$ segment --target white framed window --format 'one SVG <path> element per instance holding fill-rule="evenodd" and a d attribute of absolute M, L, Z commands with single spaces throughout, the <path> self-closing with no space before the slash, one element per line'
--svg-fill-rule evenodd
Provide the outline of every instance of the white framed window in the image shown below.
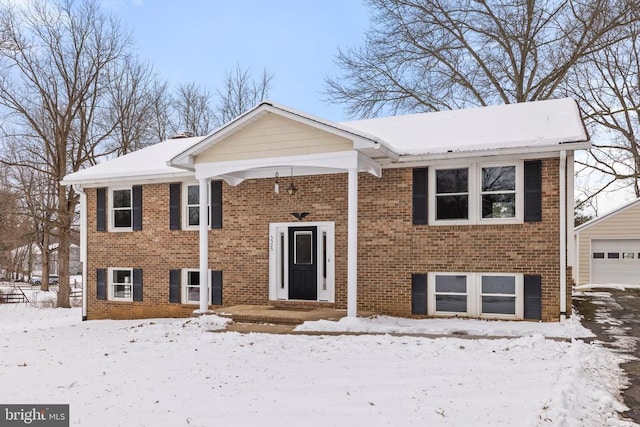
<path fill-rule="evenodd" d="M 469 297 L 469 276 L 465 274 L 437 274 L 433 276 L 434 309 L 436 313 L 443 314 L 470 314 Z"/>
<path fill-rule="evenodd" d="M 428 315 L 435 315 L 509 319 L 522 319 L 524 315 L 523 285 L 524 279 L 523 274 L 511 273 L 457 273 L 442 272 L 442 273 L 428 273 Z"/>
<path fill-rule="evenodd" d="M 518 210 L 516 200 L 517 193 L 516 188 L 516 165 L 507 165 L 505 166 L 482 166 L 479 168 L 480 174 L 480 218 L 484 220 L 489 219 L 499 219 L 516 218 L 516 214 Z"/>
<path fill-rule="evenodd" d="M 108 272 L 109 276 L 108 299 L 116 301 L 133 301 L 133 268 L 109 268 Z"/>
<path fill-rule="evenodd" d="M 524 167 L 522 161 L 509 162 L 479 163 L 464 165 L 433 166 L 429 168 L 429 223 L 435 225 L 466 225 L 488 223 L 510 223 L 523 221 L 524 201 L 523 175 Z"/>
<path fill-rule="evenodd" d="M 132 231 L 133 212 L 132 187 L 127 188 L 111 188 L 109 192 L 110 220 L 111 231 Z"/>
<path fill-rule="evenodd" d="M 183 229 L 198 229 L 200 221 L 199 188 L 199 183 L 184 183 L 182 192 L 183 196 Z M 209 200 L 207 200 L 208 206 L 208 214 L 207 223 L 209 224 L 210 209 Z M 210 193 L 210 188 L 208 185 L 207 194 L 208 196 Z"/>
<path fill-rule="evenodd" d="M 491 316 L 512 316 L 517 317 L 519 313 L 522 316 L 524 306 L 521 307 L 522 311 L 518 310 L 518 303 L 523 299 L 518 297 L 519 293 L 519 287 L 522 288 L 518 275 L 500 274 L 489 273 L 485 274 L 479 274 L 480 310 L 480 315 Z"/>
<path fill-rule="evenodd" d="M 200 300 L 200 271 L 197 269 L 182 269 L 182 304 L 199 304 Z M 209 302 L 209 296 L 211 292 L 209 284 L 207 299 Z M 209 277 L 211 274 L 211 270 L 208 270 Z"/>

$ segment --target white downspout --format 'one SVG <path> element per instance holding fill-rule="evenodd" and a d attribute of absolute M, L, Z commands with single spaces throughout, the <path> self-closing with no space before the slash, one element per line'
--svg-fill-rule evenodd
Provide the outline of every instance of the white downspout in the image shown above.
<path fill-rule="evenodd" d="M 82 321 L 87 320 L 87 275 L 88 269 L 87 262 L 88 242 L 87 235 L 88 237 L 87 222 L 87 205 L 86 194 L 81 185 L 74 185 L 73 188 L 80 196 L 80 259 L 82 266 Z"/>
<path fill-rule="evenodd" d="M 208 180 L 202 177 L 199 181 L 199 268 L 200 292 L 199 309 L 195 312 L 203 314 L 208 311 L 208 291 L 209 287 L 208 260 L 208 250 L 209 246 L 208 237 L 208 223 L 207 219 L 209 215 L 208 212 Z"/>
<path fill-rule="evenodd" d="M 566 150 L 561 150 L 560 155 L 560 239 L 560 321 L 566 320 L 567 304 L 566 294 L 567 286 L 566 280 L 567 260 L 567 252 L 566 248 L 567 244 L 566 240 L 567 234 L 566 230 L 567 218 L 567 212 L 566 208 L 567 202 L 566 173 L 566 163 L 567 155 Z"/>
<path fill-rule="evenodd" d="M 348 227 L 347 232 L 348 236 L 347 255 L 348 268 L 347 273 L 347 317 L 357 317 L 357 277 L 358 233 L 358 171 L 355 167 L 348 170 Z"/>

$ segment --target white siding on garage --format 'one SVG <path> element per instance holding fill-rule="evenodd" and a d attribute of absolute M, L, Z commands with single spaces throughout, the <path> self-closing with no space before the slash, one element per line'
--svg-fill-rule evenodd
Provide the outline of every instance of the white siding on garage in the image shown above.
<path fill-rule="evenodd" d="M 640 240 L 640 200 L 636 200 L 628 205 L 582 226 L 576 229 L 576 239 L 577 263 L 575 267 L 574 275 L 577 284 L 581 284 L 594 283 L 591 276 L 592 268 L 592 241 Z"/>
<path fill-rule="evenodd" d="M 621 284 L 640 284 L 640 239 L 604 239 L 602 240 L 592 240 L 591 245 L 591 283 L 600 284 L 612 283 Z"/>

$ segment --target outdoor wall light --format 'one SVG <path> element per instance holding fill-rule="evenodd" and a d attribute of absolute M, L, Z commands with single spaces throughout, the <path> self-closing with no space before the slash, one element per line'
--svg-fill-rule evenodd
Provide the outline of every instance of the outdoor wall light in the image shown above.
<path fill-rule="evenodd" d="M 279 176 L 278 171 L 277 173 L 276 171 L 275 176 L 274 193 L 278 194 L 280 193 Z"/>
<path fill-rule="evenodd" d="M 294 185 L 293 180 L 293 167 L 291 167 L 291 182 L 289 186 L 288 186 L 286 190 L 289 195 L 295 195 L 298 190 L 296 186 Z"/>

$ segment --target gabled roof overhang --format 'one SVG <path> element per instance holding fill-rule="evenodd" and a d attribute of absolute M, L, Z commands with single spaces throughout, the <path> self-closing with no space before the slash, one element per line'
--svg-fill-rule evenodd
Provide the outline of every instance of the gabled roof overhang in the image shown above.
<path fill-rule="evenodd" d="M 264 115 L 271 113 L 352 141 L 354 150 L 359 152 L 372 159 L 382 158 L 392 160 L 396 160 L 400 157 L 379 138 L 359 132 L 338 124 L 269 102 L 263 102 L 204 138 L 198 143 L 192 146 L 175 156 L 167 162 L 167 165 L 184 169 L 195 171 L 196 157 L 250 124 Z"/>

